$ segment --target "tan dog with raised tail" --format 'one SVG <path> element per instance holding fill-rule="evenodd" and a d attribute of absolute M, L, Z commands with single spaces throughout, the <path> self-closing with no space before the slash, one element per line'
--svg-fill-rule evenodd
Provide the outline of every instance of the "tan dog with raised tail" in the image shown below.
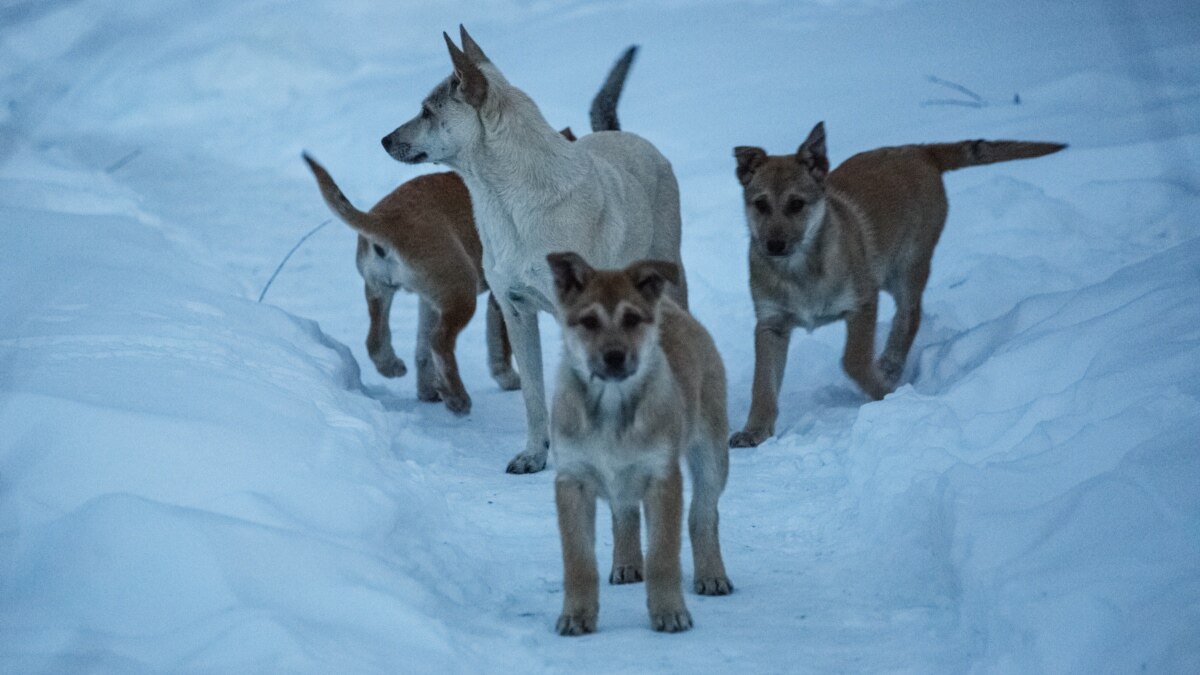
<path fill-rule="evenodd" d="M 847 336 L 842 362 L 845 372 L 873 399 L 879 400 L 896 386 L 920 323 L 922 294 L 929 276 L 931 259 L 949 209 L 941 173 L 964 167 L 1047 155 L 1067 147 L 1057 143 L 976 140 L 953 143 L 886 147 L 854 155 L 830 174 L 823 123 L 818 123 L 794 155 L 769 156 L 761 147 L 734 148 L 750 234 L 750 283 L 757 321 L 755 331 L 755 367 L 751 408 L 745 428 L 730 438 L 731 447 L 755 446 L 773 434 L 791 330 L 798 326 L 811 330 L 837 320 L 847 321 Z M 889 292 L 897 307 L 885 349 L 876 361 L 874 341 L 879 290 Z"/>
<path fill-rule="evenodd" d="M 599 608 L 595 534 L 597 497 L 611 505 L 614 546 L 610 584 L 646 581 L 651 628 L 676 633 L 693 625 L 682 594 L 680 556 L 683 501 L 680 459 L 686 457 L 694 488 L 687 522 L 694 556 L 694 590 L 703 595 L 724 595 L 733 591 L 720 554 L 717 504 L 728 475 L 726 388 L 724 368 L 711 337 L 694 318 L 663 293 L 667 284 L 680 281 L 678 265 L 663 261 L 640 261 L 620 270 L 596 270 L 575 253 L 556 253 L 546 256 L 555 279 L 564 346 L 551 417 L 552 451 L 557 472 L 555 491 L 564 562 L 564 602 L 556 630 L 565 636 L 594 632 Z M 640 507 L 644 503 L 649 542 L 644 571 L 639 529 Z"/>

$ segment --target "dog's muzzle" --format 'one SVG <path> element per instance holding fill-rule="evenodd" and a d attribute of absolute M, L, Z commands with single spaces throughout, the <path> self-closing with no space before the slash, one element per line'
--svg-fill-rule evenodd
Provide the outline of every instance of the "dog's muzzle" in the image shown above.
<path fill-rule="evenodd" d="M 402 142 L 398 143 L 394 141 L 391 134 L 382 138 L 381 143 L 386 152 L 395 159 L 402 162 L 412 164 L 419 163 L 427 159 L 427 153 L 423 152 L 414 153 L 411 144 Z"/>
<path fill-rule="evenodd" d="M 601 359 L 593 359 L 591 366 L 593 376 L 605 381 L 620 382 L 631 376 L 636 369 L 636 359 L 620 350 L 610 350 L 604 352 Z"/>

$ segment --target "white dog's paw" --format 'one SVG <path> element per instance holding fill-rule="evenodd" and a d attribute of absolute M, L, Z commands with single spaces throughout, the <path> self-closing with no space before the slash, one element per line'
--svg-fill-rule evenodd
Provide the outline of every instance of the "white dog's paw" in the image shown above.
<path fill-rule="evenodd" d="M 493 373 L 492 377 L 497 384 L 502 390 L 509 391 L 519 390 L 521 386 L 521 380 L 519 374 L 511 368 L 507 370 Z"/>
<path fill-rule="evenodd" d="M 506 472 L 512 474 L 526 474 L 540 472 L 546 467 L 546 451 L 537 452 L 526 451 L 519 454 L 511 460 L 506 469 Z"/>
<path fill-rule="evenodd" d="M 729 440 L 729 447 L 736 448 L 755 447 L 770 437 L 771 433 L 767 431 L 747 429 L 733 433 Z"/>
<path fill-rule="evenodd" d="M 685 606 L 681 605 L 676 608 L 668 609 L 652 610 L 650 614 L 651 627 L 656 631 L 671 633 L 676 633 L 688 630 L 693 626 L 692 618 Z"/>
<path fill-rule="evenodd" d="M 618 585 L 642 582 L 644 578 L 642 569 L 640 565 L 614 565 L 610 574 L 610 584 Z"/>
<path fill-rule="evenodd" d="M 577 636 L 596 632 L 597 616 L 595 611 L 588 610 L 571 613 L 564 613 L 557 619 L 556 630 L 561 636 Z"/>
<path fill-rule="evenodd" d="M 735 588 L 732 583 L 726 576 L 717 576 L 719 577 L 697 578 L 694 582 L 694 588 L 696 592 L 701 595 L 719 596 L 731 594 Z"/>

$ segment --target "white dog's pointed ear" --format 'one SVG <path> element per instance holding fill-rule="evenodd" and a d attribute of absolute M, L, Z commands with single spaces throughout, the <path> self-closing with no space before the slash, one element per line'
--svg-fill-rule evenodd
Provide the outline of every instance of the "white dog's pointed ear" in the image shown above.
<path fill-rule="evenodd" d="M 478 44 L 469 34 L 463 25 L 460 23 L 460 36 L 463 50 L 470 61 L 477 63 L 488 63 L 490 60 L 483 51 Z"/>
<path fill-rule="evenodd" d="M 661 296 L 667 282 L 679 285 L 681 280 L 679 266 L 671 262 L 656 260 L 642 260 L 631 265 L 624 270 L 638 291 L 648 302 L 655 303 Z"/>
<path fill-rule="evenodd" d="M 454 70 L 452 86 L 460 88 L 467 103 L 477 108 L 481 106 L 486 98 L 488 87 L 487 80 L 476 64 L 471 61 L 464 52 L 457 47 L 445 31 L 443 35 L 449 51 Z"/>
<path fill-rule="evenodd" d="M 763 148 L 747 146 L 736 146 L 733 151 L 737 163 L 736 174 L 739 181 L 744 186 L 748 185 L 757 169 L 767 161 L 767 154 Z"/>
<path fill-rule="evenodd" d="M 807 168 L 812 176 L 819 181 L 824 180 L 829 171 L 829 163 L 826 150 L 826 137 L 823 122 L 819 122 L 812 130 L 806 140 L 802 143 L 797 152 L 797 160 Z"/>
<path fill-rule="evenodd" d="M 549 253 L 546 258 L 552 271 L 560 303 L 565 304 L 571 301 L 581 292 L 591 279 L 595 270 L 578 254 L 571 252 Z"/>

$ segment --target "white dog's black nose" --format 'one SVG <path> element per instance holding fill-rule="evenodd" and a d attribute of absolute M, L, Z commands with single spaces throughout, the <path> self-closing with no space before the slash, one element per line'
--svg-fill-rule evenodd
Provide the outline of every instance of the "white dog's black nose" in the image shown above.
<path fill-rule="evenodd" d="M 382 138 L 381 142 L 383 147 L 390 155 L 392 151 L 392 145 L 391 136 L 390 134 Z"/>
<path fill-rule="evenodd" d="M 782 240 L 773 239 L 766 242 L 765 247 L 768 253 L 772 255 L 782 255 L 786 249 L 786 243 Z"/>

